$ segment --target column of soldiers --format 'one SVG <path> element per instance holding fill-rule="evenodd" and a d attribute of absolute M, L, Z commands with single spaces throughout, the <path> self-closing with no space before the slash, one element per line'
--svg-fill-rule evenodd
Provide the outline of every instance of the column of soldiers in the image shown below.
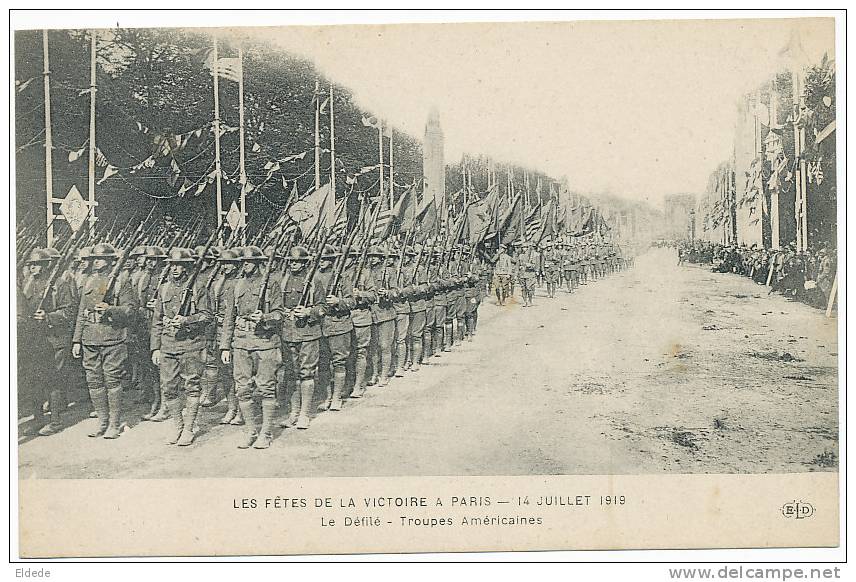
<path fill-rule="evenodd" d="M 581 286 L 632 266 L 633 260 L 617 243 L 587 243 L 575 244 L 559 241 L 548 241 L 537 245 L 530 242 L 516 243 L 514 251 L 502 243 L 493 259 L 493 286 L 498 305 L 503 305 L 513 294 L 513 283 L 516 279 L 521 288 L 523 307 L 533 306 L 535 289 L 539 282 L 543 284 L 548 298 L 555 298 L 556 290 L 564 287 L 569 294 Z"/>
<path fill-rule="evenodd" d="M 320 250 L 298 244 L 262 249 L 257 246 L 219 248 L 210 244 L 194 248 L 133 245 L 126 256 L 108 241 L 77 249 L 72 260 L 65 262 L 57 250 L 39 247 L 30 251 L 18 285 L 19 384 L 34 416 L 33 429 L 43 437 L 59 433 L 66 425 L 69 379 L 82 367 L 95 421 L 89 437 L 118 438 L 128 422 L 130 388 L 138 389 L 146 403 L 143 421 L 172 423 L 167 445 L 190 446 L 200 432 L 200 412 L 225 400 L 227 410 L 218 423 L 244 427 L 238 448 L 270 448 L 275 427 L 308 429 L 316 411 L 341 411 L 347 402 L 362 398 L 370 386 L 384 387 L 393 379 L 415 371 L 476 334 L 478 308 L 487 291 L 488 267 L 471 247 L 456 245 L 448 249 L 419 244 L 347 246 L 320 245 Z"/>

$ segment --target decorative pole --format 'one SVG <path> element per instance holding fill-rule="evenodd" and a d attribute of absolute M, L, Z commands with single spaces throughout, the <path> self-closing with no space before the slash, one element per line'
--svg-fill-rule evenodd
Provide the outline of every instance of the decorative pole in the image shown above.
<path fill-rule="evenodd" d="M 214 126 L 215 150 L 216 199 L 217 221 L 218 228 L 222 225 L 223 217 L 222 190 L 221 171 L 220 148 L 220 127 L 218 73 L 219 59 L 217 41 L 215 36 L 213 43 L 213 60 L 212 64 L 213 84 L 214 108 Z"/>
<path fill-rule="evenodd" d="M 320 130 L 319 126 L 320 120 L 320 105 L 319 82 L 316 78 L 315 89 L 315 119 L 314 142 L 315 166 L 315 190 L 320 189 Z"/>
<path fill-rule="evenodd" d="M 52 246 L 54 233 L 53 224 L 54 217 L 53 210 L 52 157 L 52 132 L 51 117 L 49 51 L 48 31 L 43 29 L 43 60 L 44 68 L 43 72 L 44 82 L 45 137 L 45 171 L 46 203 L 47 246 Z"/>
<path fill-rule="evenodd" d="M 241 181 L 240 198 L 240 208 L 241 218 L 239 223 L 242 234 L 242 242 L 246 244 L 246 226 L 247 218 L 246 199 L 247 177 L 245 167 L 245 127 L 244 102 L 243 52 L 240 45 L 238 51 L 239 74 L 238 78 L 239 98 L 239 169 Z"/>
<path fill-rule="evenodd" d="M 95 214 L 95 169 L 96 147 L 96 93 L 97 89 L 96 80 L 96 52 L 97 32 L 92 29 L 91 34 L 90 92 L 90 114 L 89 137 L 88 181 L 88 202 L 91 209 L 89 216 L 90 229 L 94 224 L 96 219 Z"/>

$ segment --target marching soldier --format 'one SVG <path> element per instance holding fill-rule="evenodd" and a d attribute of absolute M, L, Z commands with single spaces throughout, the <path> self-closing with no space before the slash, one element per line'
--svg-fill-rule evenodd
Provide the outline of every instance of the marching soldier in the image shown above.
<path fill-rule="evenodd" d="M 130 284 L 119 285 L 115 281 L 111 290 L 111 272 L 119 255 L 110 243 L 97 243 L 87 256 L 91 262 L 91 273 L 84 283 L 73 335 L 72 353 L 75 358 L 82 358 L 91 400 L 98 416 L 99 426 L 88 436 L 114 439 L 120 437 L 121 396 L 123 378 L 127 363 L 127 327 L 131 322 L 137 307 L 137 296 Z"/>
<path fill-rule="evenodd" d="M 219 400 L 217 390 L 219 379 L 220 358 L 217 351 L 216 332 L 216 320 L 212 318 L 209 328 L 206 330 L 205 367 L 202 379 L 201 406 L 206 407 L 214 406 Z M 215 275 L 219 251 L 212 245 L 203 259 L 202 270 L 197 278 L 196 285 L 202 288 L 200 292 L 207 292 L 207 288 Z M 197 256 L 204 251 L 205 245 L 195 247 L 194 252 Z"/>
<path fill-rule="evenodd" d="M 404 261 L 397 255 L 393 256 L 392 278 L 395 279 L 395 286 L 391 296 L 396 315 L 394 348 L 395 352 L 394 376 L 402 378 L 403 372 L 409 368 L 409 362 L 407 348 L 408 339 L 410 306 L 407 297 L 402 291 L 400 282 L 401 276 L 411 258 L 411 254 L 407 250 L 403 253 Z"/>
<path fill-rule="evenodd" d="M 267 449 L 272 441 L 273 418 L 277 407 L 276 393 L 278 368 L 282 365 L 281 342 L 278 332 L 283 321 L 282 303 L 283 299 L 279 284 L 275 278 L 270 278 L 264 291 L 265 277 L 261 271 L 261 264 L 269 259 L 256 245 L 243 248 L 241 256 L 242 264 L 241 271 L 242 275 L 224 301 L 224 319 L 219 338 L 219 347 L 223 364 L 233 366 L 236 397 L 245 423 L 245 438 L 238 443 L 239 449 Z M 255 397 L 261 398 L 261 428 L 257 423 Z"/>
<path fill-rule="evenodd" d="M 62 416 L 68 404 L 65 386 L 69 383 L 69 352 L 78 298 L 71 277 L 63 275 L 56 279 L 51 289 L 47 289 L 51 275 L 47 269 L 62 257 L 54 248 L 35 248 L 30 254 L 26 263 L 29 271 L 19 291 L 18 305 L 19 309 L 19 339 L 21 351 L 29 356 L 28 364 L 20 368 L 23 372 L 21 380 L 31 400 L 39 436 L 47 436 L 55 434 L 63 428 Z M 44 425 L 42 406 L 46 395 L 49 403 L 50 422 Z M 49 386 L 48 395 L 44 394 L 42 386 Z"/>
<path fill-rule="evenodd" d="M 209 295 L 211 306 L 214 313 L 217 327 L 221 329 L 225 319 L 226 305 L 237 283 L 241 260 L 241 251 L 234 249 L 225 249 L 220 254 L 218 261 L 220 265 L 220 272 L 217 278 L 213 281 Z M 244 423 L 238 403 L 233 378 L 233 368 L 231 364 L 224 363 L 221 358 L 220 362 L 221 368 L 219 373 L 227 401 L 227 411 L 219 422 L 220 424 L 243 425 Z M 217 354 L 221 351 L 219 343 L 219 336 L 215 336 L 218 342 L 214 345 Z"/>
<path fill-rule="evenodd" d="M 511 289 L 510 287 L 515 268 L 514 261 L 507 251 L 507 246 L 504 244 L 500 244 L 498 253 L 495 261 L 494 276 L 494 287 L 497 300 L 497 305 L 504 305 L 505 300 L 511 296 Z"/>
<path fill-rule="evenodd" d="M 547 242 L 542 253 L 542 270 L 544 277 L 547 293 L 549 298 L 554 298 L 558 280 L 559 258 L 552 242 Z"/>
<path fill-rule="evenodd" d="M 391 299 L 389 284 L 389 276 L 390 268 L 387 259 L 389 252 L 383 247 L 378 245 L 371 248 L 369 252 L 371 271 L 377 294 L 377 301 L 371 305 L 373 325 L 373 338 L 372 342 L 374 347 L 372 365 L 372 373 L 373 377 L 368 385 L 386 386 L 393 371 L 393 356 L 392 352 L 395 333 L 396 310 Z"/>
<path fill-rule="evenodd" d="M 351 309 L 356 304 L 352 295 L 351 282 L 342 277 L 338 282 L 334 281 L 335 273 L 334 265 L 342 254 L 334 245 L 326 245 L 323 250 L 315 283 L 319 295 L 325 297 L 323 318 L 321 324 L 322 336 L 330 354 L 330 361 L 332 386 L 328 383 L 326 400 L 319 406 L 319 410 L 328 410 L 337 411 L 342 409 L 346 377 L 346 368 L 351 349 L 351 337 L 353 330 L 353 323 L 351 317 Z"/>
<path fill-rule="evenodd" d="M 523 307 L 531 306 L 534 302 L 535 283 L 539 260 L 538 253 L 532 249 L 532 244 L 528 242 L 521 243 L 521 251 L 518 264 L 519 276 L 523 298 Z"/>
<path fill-rule="evenodd" d="M 449 299 L 451 314 L 447 309 L 447 327 L 453 339 L 450 343 L 450 346 L 460 344 L 464 338 L 466 327 L 466 321 L 467 301 L 464 288 L 466 280 L 466 276 L 457 275 L 450 278 L 449 284 L 450 288 Z M 455 264 L 457 273 L 459 265 L 466 260 L 463 247 L 458 246 L 456 250 Z M 451 326 L 448 321 L 450 314 L 455 326 L 454 334 L 451 333 Z"/>
<path fill-rule="evenodd" d="M 155 301 L 151 331 L 151 360 L 159 368 L 163 397 L 175 423 L 175 433 L 166 443 L 187 446 L 193 443 L 194 436 L 193 428 L 200 404 L 201 378 L 204 372 L 207 331 L 214 319 L 205 289 L 191 281 L 191 271 L 196 259 L 189 249 L 173 248 L 167 259 L 170 271 L 168 280 L 160 287 Z"/>
<path fill-rule="evenodd" d="M 404 292 L 408 299 L 410 308 L 409 319 L 409 335 L 410 369 L 414 372 L 418 371 L 423 361 L 423 339 L 426 323 L 426 310 L 425 293 L 427 289 L 427 272 L 422 263 L 421 255 L 425 252 L 422 248 L 417 246 L 412 253 L 420 257 L 419 265 L 412 261 L 404 272 L 405 285 Z"/>
<path fill-rule="evenodd" d="M 352 293 L 354 305 L 350 312 L 353 325 L 353 344 L 355 356 L 354 363 L 354 386 L 349 398 L 361 398 L 366 390 L 369 349 L 371 345 L 374 321 L 372 309 L 378 298 L 375 280 L 370 268 L 363 268 L 359 274 L 357 273 L 360 251 L 354 248 L 347 258 L 348 262 L 346 275 L 348 280 L 353 281 L 353 289 Z"/>
<path fill-rule="evenodd" d="M 283 313 L 281 336 L 283 358 L 296 384 L 291 391 L 289 416 L 280 425 L 289 428 L 308 429 L 310 424 L 309 412 L 315 389 L 315 378 L 317 374 L 322 333 L 321 322 L 324 315 L 324 297 L 316 286 L 317 274 L 309 281 L 309 264 L 313 258 L 304 246 L 294 246 L 286 258 L 288 270 L 284 276 L 281 286 Z M 307 301 L 301 302 L 305 288 L 307 292 Z"/>
<path fill-rule="evenodd" d="M 167 257 L 164 250 L 157 246 L 149 246 L 143 250 L 144 268 L 133 281 L 137 291 L 139 306 L 137 319 L 135 323 L 136 331 L 135 336 L 140 344 L 138 348 L 144 346 L 146 357 L 139 362 L 139 381 L 151 394 L 151 406 L 149 412 L 143 415 L 142 420 L 146 421 L 151 420 L 160 421 L 166 418 L 166 403 L 161 399 L 160 372 L 158 366 L 151 361 L 151 339 L 150 335 L 158 291 L 162 275 L 161 261 Z"/>
<path fill-rule="evenodd" d="M 442 351 L 446 351 L 444 334 L 447 308 L 448 304 L 448 296 L 446 286 L 447 271 L 444 263 L 445 251 L 436 251 L 435 256 L 436 267 L 434 270 L 434 279 L 432 283 L 434 299 L 434 316 L 433 345 L 434 357 L 440 357 Z"/>
<path fill-rule="evenodd" d="M 425 269 L 418 279 L 420 283 L 419 288 L 422 294 L 425 307 L 425 325 L 423 331 L 423 342 L 422 340 L 423 351 L 422 364 L 426 365 L 430 364 L 430 357 L 434 356 L 433 337 L 433 331 L 436 325 L 436 320 L 434 306 L 435 285 L 431 282 L 434 266 L 436 263 L 433 259 L 433 252 L 428 251 L 424 259 Z"/>
<path fill-rule="evenodd" d="M 480 285 L 482 269 L 478 258 L 474 258 L 465 277 L 464 297 L 466 302 L 465 321 L 465 335 L 468 341 L 472 341 L 476 328 L 478 316 L 478 308 L 483 296 L 484 285 Z"/>

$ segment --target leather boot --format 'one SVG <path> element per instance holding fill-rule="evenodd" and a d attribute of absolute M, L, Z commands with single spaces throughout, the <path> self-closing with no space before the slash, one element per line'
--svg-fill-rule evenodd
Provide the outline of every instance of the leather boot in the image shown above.
<path fill-rule="evenodd" d="M 274 417 L 276 413 L 277 403 L 274 398 L 264 398 L 261 403 L 262 415 L 262 425 L 258 436 L 253 444 L 253 448 L 258 449 L 265 449 L 269 448 L 273 438 L 272 430 Z"/>
<path fill-rule="evenodd" d="M 159 412 L 161 408 L 161 398 L 159 388 L 155 387 L 153 390 L 152 401 L 149 412 L 143 415 L 142 418 L 143 421 L 151 421 Z"/>
<path fill-rule="evenodd" d="M 108 439 L 117 439 L 121 434 L 120 428 L 121 416 L 121 408 L 122 390 L 121 385 L 107 389 L 108 411 L 108 430 L 104 433 L 103 438 Z"/>
<path fill-rule="evenodd" d="M 289 413 L 287 417 L 278 424 L 282 428 L 292 428 L 296 426 L 300 404 L 300 393 L 299 382 L 292 391 L 289 403 Z"/>
<path fill-rule="evenodd" d="M 107 391 L 105 387 L 100 387 L 96 388 L 90 388 L 90 397 L 98 419 L 98 423 L 97 429 L 87 434 L 93 438 L 103 436 L 107 429 L 109 424 L 109 409 L 107 397 Z"/>
<path fill-rule="evenodd" d="M 173 434 L 166 442 L 166 444 L 173 445 L 178 442 L 184 429 L 185 424 L 184 421 L 183 412 L 184 404 L 182 398 L 169 399 L 166 403 L 166 408 L 168 412 L 171 412 L 174 423 L 174 430 Z"/>
<path fill-rule="evenodd" d="M 157 411 L 154 416 L 149 419 L 154 422 L 162 422 L 166 420 L 170 417 L 170 410 L 175 413 L 175 409 L 170 409 L 168 405 L 167 400 L 164 396 L 162 391 L 158 390 L 160 391 L 159 401 L 159 406 Z"/>
<path fill-rule="evenodd" d="M 187 396 L 184 421 L 184 425 L 176 444 L 179 446 L 188 446 L 193 443 L 194 433 L 193 429 L 200 404 L 200 396 Z"/>
<path fill-rule="evenodd" d="M 258 437 L 258 429 L 255 418 L 254 403 L 252 399 L 246 401 L 240 400 L 238 404 L 245 421 L 245 432 L 243 440 L 238 445 L 238 449 L 247 449 L 251 447 Z"/>
<path fill-rule="evenodd" d="M 242 426 L 245 424 L 241 410 L 237 407 L 235 415 L 232 419 L 229 424 L 235 426 Z"/>
<path fill-rule="evenodd" d="M 226 395 L 227 399 L 227 409 L 226 413 L 219 422 L 219 424 L 230 424 L 233 419 L 234 419 L 238 412 L 237 400 L 236 396 L 233 392 L 229 391 Z"/>
<path fill-rule="evenodd" d="M 343 405 L 342 398 L 344 390 L 346 375 L 345 370 L 338 370 L 334 372 L 332 392 L 330 401 L 329 410 L 334 411 L 340 411 Z"/>
<path fill-rule="evenodd" d="M 300 383 L 300 404 L 298 417 L 295 426 L 299 429 L 308 429 L 310 424 L 309 410 L 310 408 L 315 389 L 315 384 L 314 380 L 302 380 Z"/>
<path fill-rule="evenodd" d="M 37 433 L 42 436 L 49 436 L 58 433 L 63 429 L 62 414 L 66 406 L 65 400 L 62 396 L 61 390 L 52 390 L 49 397 L 50 422 L 41 428 Z"/>
<path fill-rule="evenodd" d="M 355 378 L 354 387 L 349 397 L 352 398 L 357 399 L 362 397 L 366 390 L 366 373 L 367 363 L 364 358 L 358 358 L 355 362 Z"/>

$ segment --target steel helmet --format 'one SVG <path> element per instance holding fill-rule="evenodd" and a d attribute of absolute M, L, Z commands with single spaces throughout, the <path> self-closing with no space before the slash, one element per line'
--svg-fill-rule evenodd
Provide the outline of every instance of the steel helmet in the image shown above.
<path fill-rule="evenodd" d="M 311 256 L 306 247 L 299 245 L 292 247 L 288 257 L 289 261 L 306 262 L 311 261 Z"/>
<path fill-rule="evenodd" d="M 146 258 L 151 258 L 162 259 L 167 257 L 166 253 L 161 247 L 154 245 L 145 247 L 144 254 Z"/>
<path fill-rule="evenodd" d="M 212 245 L 208 250 L 204 258 L 210 260 L 216 260 L 219 255 L 219 249 Z M 205 250 L 205 245 L 199 245 L 194 248 L 193 253 L 195 257 L 199 257 Z"/>
<path fill-rule="evenodd" d="M 195 262 L 195 258 L 190 249 L 184 248 L 174 248 L 170 250 L 167 260 L 168 263 L 191 263 Z"/>
<path fill-rule="evenodd" d="M 241 261 L 265 261 L 269 258 L 265 254 L 259 247 L 254 245 L 251 245 L 244 248 L 241 255 Z"/>
<path fill-rule="evenodd" d="M 324 246 L 322 254 L 322 259 L 333 259 L 338 258 L 341 254 L 341 250 L 332 244 L 328 244 Z"/>
<path fill-rule="evenodd" d="M 31 251 L 29 256 L 25 264 L 43 264 L 48 263 L 54 259 L 46 248 L 36 248 Z"/>
<path fill-rule="evenodd" d="M 143 245 L 139 245 L 134 247 L 128 256 L 132 258 L 137 256 L 144 255 L 146 251 L 146 247 Z"/>
<path fill-rule="evenodd" d="M 218 261 L 221 262 L 235 263 L 240 262 L 241 258 L 241 249 L 224 249 L 220 254 Z"/>
<path fill-rule="evenodd" d="M 94 245 L 89 253 L 89 258 L 95 259 L 102 258 L 110 258 L 114 259 L 118 258 L 118 254 L 115 248 L 110 243 L 102 242 Z"/>

